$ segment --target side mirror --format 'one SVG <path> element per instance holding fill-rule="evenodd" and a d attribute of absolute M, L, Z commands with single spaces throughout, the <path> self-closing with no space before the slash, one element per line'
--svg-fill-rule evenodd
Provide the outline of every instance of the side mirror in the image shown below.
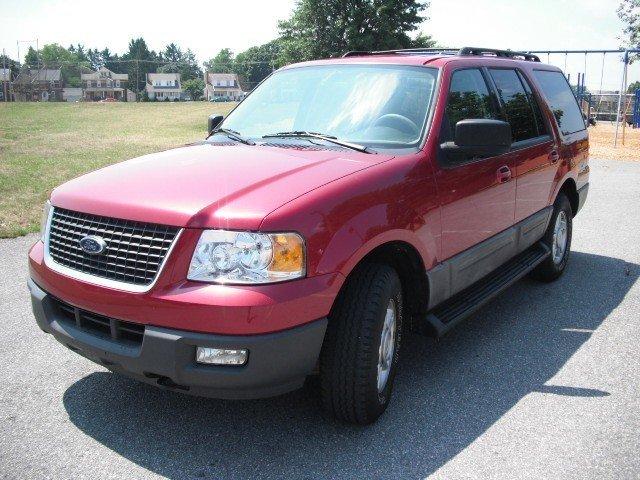
<path fill-rule="evenodd" d="M 489 119 L 466 119 L 457 122 L 455 129 L 454 141 L 441 144 L 441 149 L 451 160 L 460 161 L 476 157 L 491 157 L 501 155 L 506 153 L 510 150 L 512 142 L 512 136 L 510 124 L 504 121 Z"/>
<path fill-rule="evenodd" d="M 207 130 L 209 135 L 219 126 L 222 121 L 224 117 L 221 115 L 210 115 L 208 118 L 208 128 Z"/>

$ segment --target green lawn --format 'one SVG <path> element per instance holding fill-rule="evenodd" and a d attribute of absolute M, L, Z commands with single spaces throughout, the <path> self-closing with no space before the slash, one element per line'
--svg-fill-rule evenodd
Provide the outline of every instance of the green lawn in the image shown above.
<path fill-rule="evenodd" d="M 42 206 L 53 188 L 67 180 L 112 163 L 204 138 L 208 114 L 227 113 L 234 104 L 200 102 L 160 103 L 0 103 L 0 238 L 22 235 L 39 229 Z"/>

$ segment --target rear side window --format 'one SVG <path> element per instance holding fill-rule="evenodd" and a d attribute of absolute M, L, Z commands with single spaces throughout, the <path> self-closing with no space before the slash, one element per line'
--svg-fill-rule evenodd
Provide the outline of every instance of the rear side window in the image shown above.
<path fill-rule="evenodd" d="M 513 141 L 516 142 L 533 138 L 539 136 L 538 127 L 533 109 L 526 91 L 516 71 L 503 69 L 490 69 L 490 74 L 495 83 L 499 96 L 502 101 L 507 119 L 511 126 Z"/>
<path fill-rule="evenodd" d="M 483 75 L 478 69 L 462 69 L 452 73 L 447 105 L 445 110 L 446 118 L 442 125 L 441 141 L 449 141 L 453 139 L 457 122 L 467 119 L 497 119 L 496 109 Z"/>
<path fill-rule="evenodd" d="M 538 131 L 538 136 L 547 135 L 548 133 L 545 121 L 544 121 L 540 107 L 538 102 L 533 93 L 530 85 L 528 81 L 521 72 L 518 72 L 518 75 L 524 87 L 528 97 L 534 113 L 536 124 Z"/>
<path fill-rule="evenodd" d="M 544 95 L 549 103 L 549 106 L 558 124 L 561 132 L 565 135 L 586 129 L 585 123 L 575 98 L 563 73 L 562 72 L 535 70 L 534 75 L 539 84 Z"/>

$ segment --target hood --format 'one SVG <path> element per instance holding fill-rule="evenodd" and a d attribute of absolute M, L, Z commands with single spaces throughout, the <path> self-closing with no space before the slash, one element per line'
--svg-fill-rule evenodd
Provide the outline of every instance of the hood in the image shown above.
<path fill-rule="evenodd" d="M 344 150 L 302 150 L 259 145 L 251 146 L 239 144 L 221 145 L 202 143 L 144 156 L 107 167 L 71 180 L 53 191 L 51 201 L 54 206 L 97 215 L 184 227 L 205 228 L 257 229 L 266 215 L 291 200 L 329 182 L 392 158 L 383 154 L 370 154 Z"/>

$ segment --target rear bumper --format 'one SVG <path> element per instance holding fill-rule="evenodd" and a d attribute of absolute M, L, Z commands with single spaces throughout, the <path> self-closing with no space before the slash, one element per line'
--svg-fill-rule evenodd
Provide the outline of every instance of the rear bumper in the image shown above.
<path fill-rule="evenodd" d="M 42 330 L 53 335 L 56 340 L 85 357 L 111 370 L 153 385 L 194 395 L 234 399 L 258 398 L 276 395 L 299 388 L 307 376 L 315 370 L 327 323 L 326 317 L 293 329 L 270 334 L 239 336 L 205 334 L 146 325 L 141 345 L 131 345 L 89 332 L 66 321 L 54 299 L 30 279 L 28 285 L 31 293 L 32 307 L 37 323 Z M 196 346 L 237 349 L 244 348 L 249 350 L 248 362 L 242 366 L 213 366 L 197 364 L 195 360 Z"/>

